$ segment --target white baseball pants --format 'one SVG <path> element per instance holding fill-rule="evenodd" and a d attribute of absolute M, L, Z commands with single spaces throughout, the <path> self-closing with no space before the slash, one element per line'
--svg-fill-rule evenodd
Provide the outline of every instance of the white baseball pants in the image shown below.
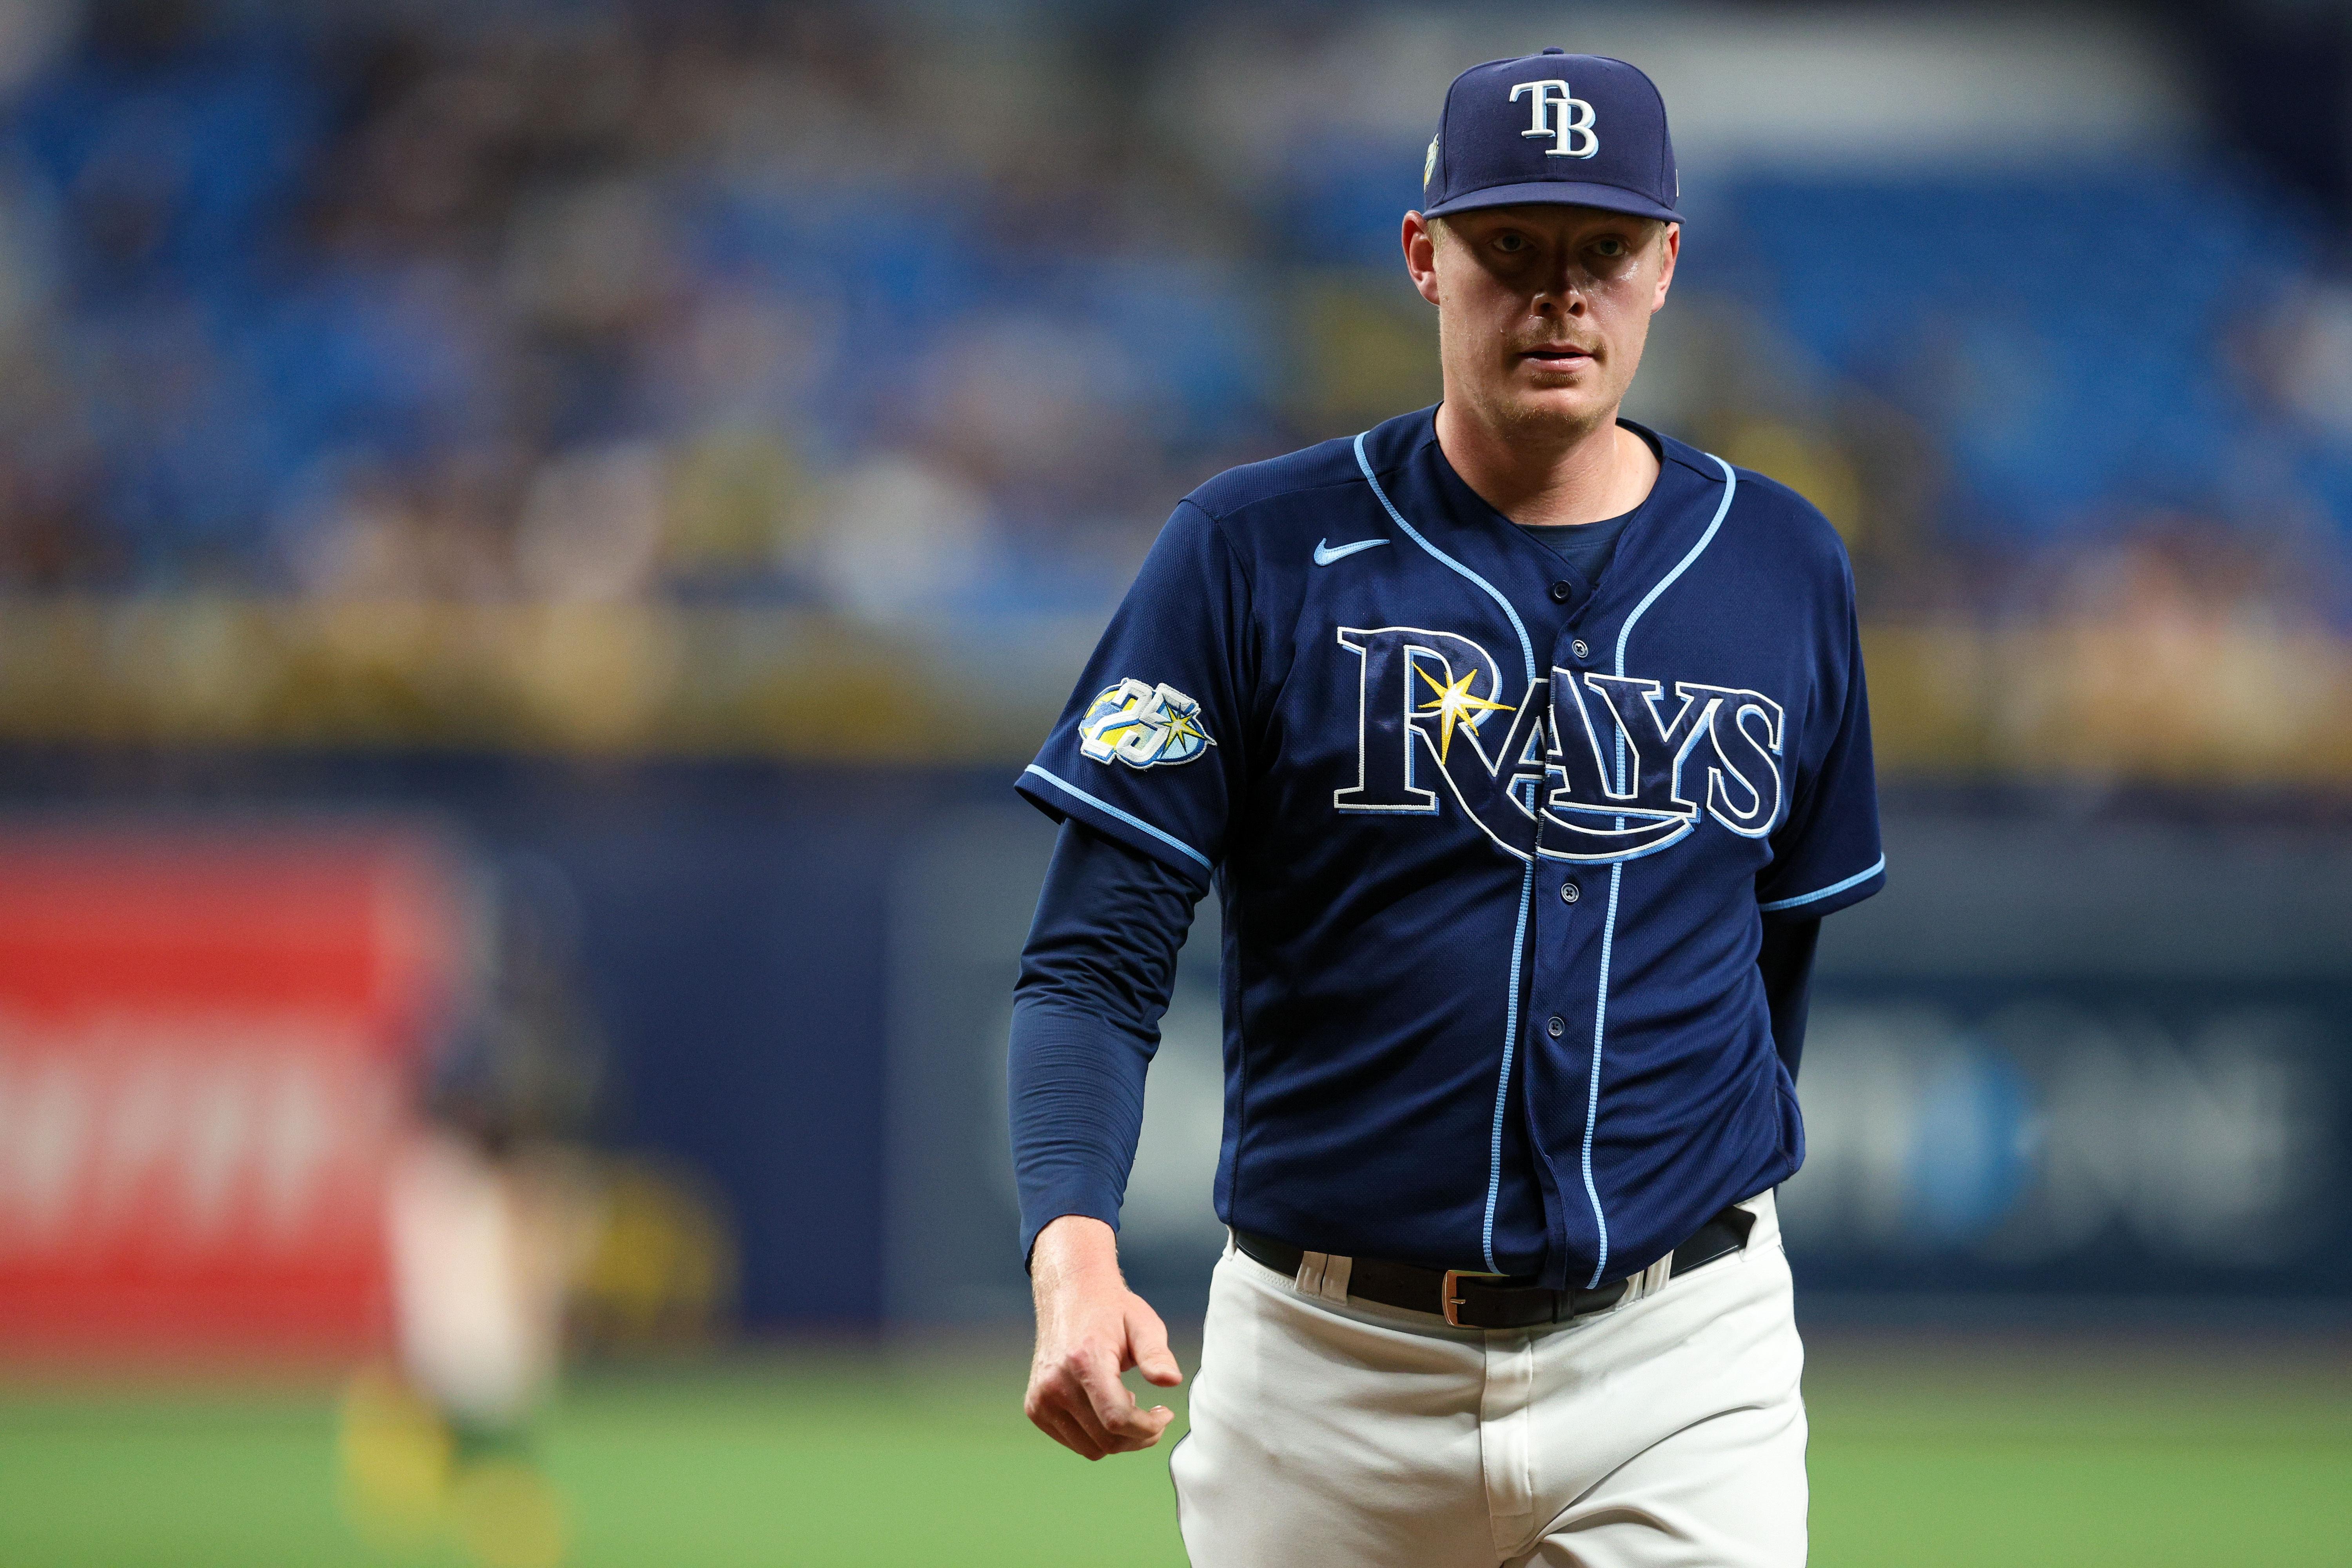
<path fill-rule="evenodd" d="M 1799 1389 L 1802 1353 L 1771 1194 L 1744 1204 L 1758 1216 L 1745 1249 L 1667 1280 L 1652 1294 L 1569 1324 L 1518 1331 L 1454 1329 L 1437 1316 L 1319 1295 L 1319 1255 L 1290 1279 L 1229 1247 L 1215 1270 L 1186 1436 L 1171 1457 L 1182 1536 L 1195 1568 L 1801 1568 L 1807 1554 L 1806 1421 Z"/>

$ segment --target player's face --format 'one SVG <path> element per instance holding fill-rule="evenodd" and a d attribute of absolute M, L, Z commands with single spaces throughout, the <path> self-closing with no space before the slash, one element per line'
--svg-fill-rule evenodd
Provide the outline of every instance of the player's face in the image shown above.
<path fill-rule="evenodd" d="M 1438 307 L 1444 395 L 1491 429 L 1535 437 L 1570 438 L 1612 418 L 1638 367 L 1652 315 L 1664 302 L 1678 255 L 1680 226 L 1582 206 L 1528 205 L 1461 213 L 1443 219 L 1443 235 L 1417 214 L 1407 214 L 1403 234 L 1408 268 L 1423 297 Z"/>

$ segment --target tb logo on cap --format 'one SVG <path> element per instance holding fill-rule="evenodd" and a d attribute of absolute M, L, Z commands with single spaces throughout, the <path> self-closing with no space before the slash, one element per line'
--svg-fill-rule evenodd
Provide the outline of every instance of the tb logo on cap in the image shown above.
<path fill-rule="evenodd" d="M 1592 102 L 1573 98 L 1565 80 L 1549 79 L 1518 84 L 1512 89 L 1508 100 L 1515 103 L 1523 96 L 1531 95 L 1531 124 L 1521 135 L 1527 138 L 1556 138 L 1556 145 L 1545 150 L 1547 155 L 1589 158 L 1598 153 L 1599 142 L 1594 125 L 1597 111 Z M 1552 111 L 1556 108 L 1560 111 L 1556 118 Z"/>

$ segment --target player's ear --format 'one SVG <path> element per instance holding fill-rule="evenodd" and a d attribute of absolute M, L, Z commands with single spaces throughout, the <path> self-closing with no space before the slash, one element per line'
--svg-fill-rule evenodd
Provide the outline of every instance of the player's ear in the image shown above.
<path fill-rule="evenodd" d="M 1659 238 L 1661 249 L 1661 264 L 1652 308 L 1654 313 L 1664 305 L 1673 280 L 1678 258 L 1681 228 L 1679 223 L 1666 223 Z"/>
<path fill-rule="evenodd" d="M 1408 273 L 1423 298 L 1433 306 L 1438 303 L 1435 261 L 1435 251 L 1439 241 L 1438 220 L 1426 219 L 1420 212 L 1409 211 L 1403 217 L 1401 239 Z"/>

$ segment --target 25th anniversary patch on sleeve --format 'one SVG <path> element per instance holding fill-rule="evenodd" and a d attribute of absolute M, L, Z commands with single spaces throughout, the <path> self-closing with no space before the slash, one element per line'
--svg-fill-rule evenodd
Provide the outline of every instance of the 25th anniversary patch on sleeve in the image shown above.
<path fill-rule="evenodd" d="M 1196 759 L 1215 742 L 1202 725 L 1198 702 L 1166 684 L 1152 685 L 1128 677 L 1102 691 L 1089 706 L 1080 724 L 1080 750 L 1085 756 L 1107 765 L 1115 760 L 1139 769 L 1183 763 Z"/>

